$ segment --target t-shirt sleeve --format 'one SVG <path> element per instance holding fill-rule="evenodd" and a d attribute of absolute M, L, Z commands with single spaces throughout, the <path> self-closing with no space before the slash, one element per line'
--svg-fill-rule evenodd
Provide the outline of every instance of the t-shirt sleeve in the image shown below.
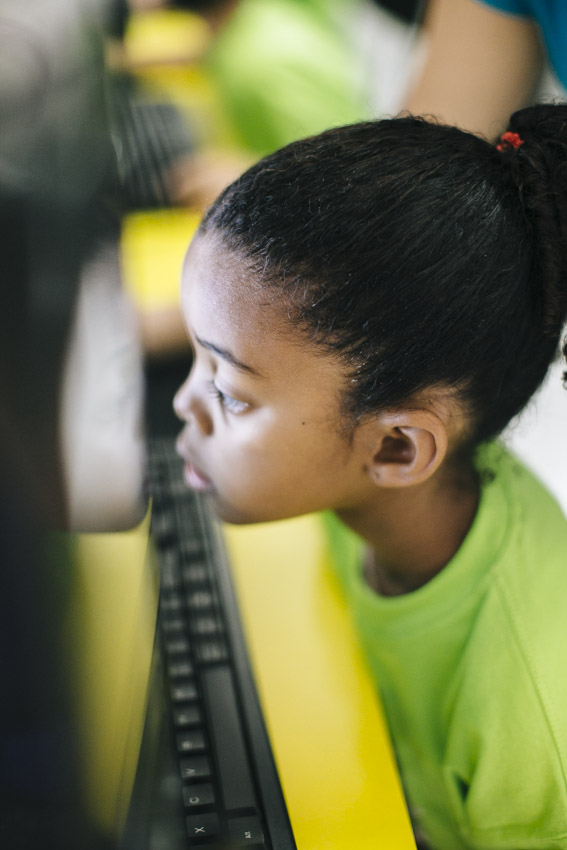
<path fill-rule="evenodd" d="M 528 3 L 524 2 L 524 0 L 477 0 L 475 1 L 490 6 L 498 10 L 512 15 L 533 17 Z"/>
<path fill-rule="evenodd" d="M 557 714 L 546 702 L 545 695 L 512 631 L 498 626 L 496 631 L 478 628 L 469 648 L 472 660 L 449 708 L 451 715 L 444 762 L 445 779 L 454 815 L 464 839 L 478 850 L 547 850 L 567 846 L 567 798 L 564 747 L 567 719 L 565 713 Z M 561 729 L 557 724 L 557 716 L 565 718 Z M 479 641 L 484 641 L 485 647 L 474 646 Z M 489 616 L 490 612 L 485 609 L 482 616 Z"/>

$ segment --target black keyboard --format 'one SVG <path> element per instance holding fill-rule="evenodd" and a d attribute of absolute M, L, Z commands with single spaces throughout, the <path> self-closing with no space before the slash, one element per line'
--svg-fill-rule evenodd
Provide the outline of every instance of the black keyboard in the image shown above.
<path fill-rule="evenodd" d="M 221 533 L 203 497 L 190 491 L 183 482 L 182 465 L 169 438 L 150 441 L 150 477 L 152 497 L 152 534 L 158 554 L 161 579 L 159 626 L 166 679 L 167 700 L 170 728 L 172 771 L 166 784 L 170 798 L 178 799 L 182 825 L 177 830 L 155 824 L 150 850 L 168 850 L 184 846 L 190 848 L 254 848 L 258 850 L 292 850 L 296 847 L 262 716 L 247 655 Z"/>

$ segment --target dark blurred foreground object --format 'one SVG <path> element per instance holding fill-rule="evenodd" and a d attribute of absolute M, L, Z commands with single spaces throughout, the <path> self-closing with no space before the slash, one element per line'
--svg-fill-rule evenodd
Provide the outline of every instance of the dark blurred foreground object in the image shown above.
<path fill-rule="evenodd" d="M 64 549 L 52 549 L 52 559 L 47 558 L 44 546 L 44 531 L 38 520 L 40 494 L 36 483 L 25 476 L 19 458 L 19 448 L 12 439 L 7 442 L 4 416 L 1 427 L 0 554 L 1 641 L 0 666 L 2 696 L 0 703 L 0 847 L 12 850 L 77 850 L 110 850 L 110 844 L 99 836 L 84 814 L 76 755 L 76 745 L 61 650 L 58 618 L 64 614 L 71 559 Z"/>
<path fill-rule="evenodd" d="M 84 814 L 61 631 L 73 568 L 72 552 L 61 541 L 54 543 L 50 530 L 66 524 L 59 443 L 58 418 L 61 372 L 80 270 L 89 250 L 101 192 L 113 170 L 114 155 L 106 118 L 103 41 L 109 4 L 92 0 L 28 0 L 2 0 L 0 15 L 0 215 L 3 239 L 0 263 L 2 306 L 0 313 L 0 665 L 0 847 L 21 850 L 92 850 L 108 847 Z"/>

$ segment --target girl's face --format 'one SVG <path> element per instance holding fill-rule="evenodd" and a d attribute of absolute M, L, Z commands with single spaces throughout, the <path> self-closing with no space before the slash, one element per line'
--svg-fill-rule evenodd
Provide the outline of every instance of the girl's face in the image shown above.
<path fill-rule="evenodd" d="M 368 476 L 365 461 L 371 448 L 364 424 L 356 429 L 352 441 L 341 434 L 340 401 L 345 379 L 339 360 L 295 335 L 283 309 L 267 301 L 266 295 L 236 255 L 226 250 L 215 234 L 198 235 L 188 253 L 183 274 L 182 301 L 184 316 L 195 354 L 191 372 L 174 399 L 175 412 L 185 423 L 176 445 L 184 463 L 185 480 L 190 487 L 210 493 L 220 518 L 235 523 L 269 521 L 324 509 L 353 509 L 376 491 Z"/>

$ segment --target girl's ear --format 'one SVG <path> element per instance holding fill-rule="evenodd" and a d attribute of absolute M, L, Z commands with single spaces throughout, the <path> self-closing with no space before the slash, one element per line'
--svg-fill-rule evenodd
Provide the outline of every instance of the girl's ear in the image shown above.
<path fill-rule="evenodd" d="M 368 468 L 368 473 L 371 479 L 378 487 L 406 487 L 424 482 L 434 474 L 446 457 L 448 442 L 447 427 L 442 418 L 434 412 L 423 410 L 406 410 L 390 413 L 379 416 L 380 432 Z"/>

